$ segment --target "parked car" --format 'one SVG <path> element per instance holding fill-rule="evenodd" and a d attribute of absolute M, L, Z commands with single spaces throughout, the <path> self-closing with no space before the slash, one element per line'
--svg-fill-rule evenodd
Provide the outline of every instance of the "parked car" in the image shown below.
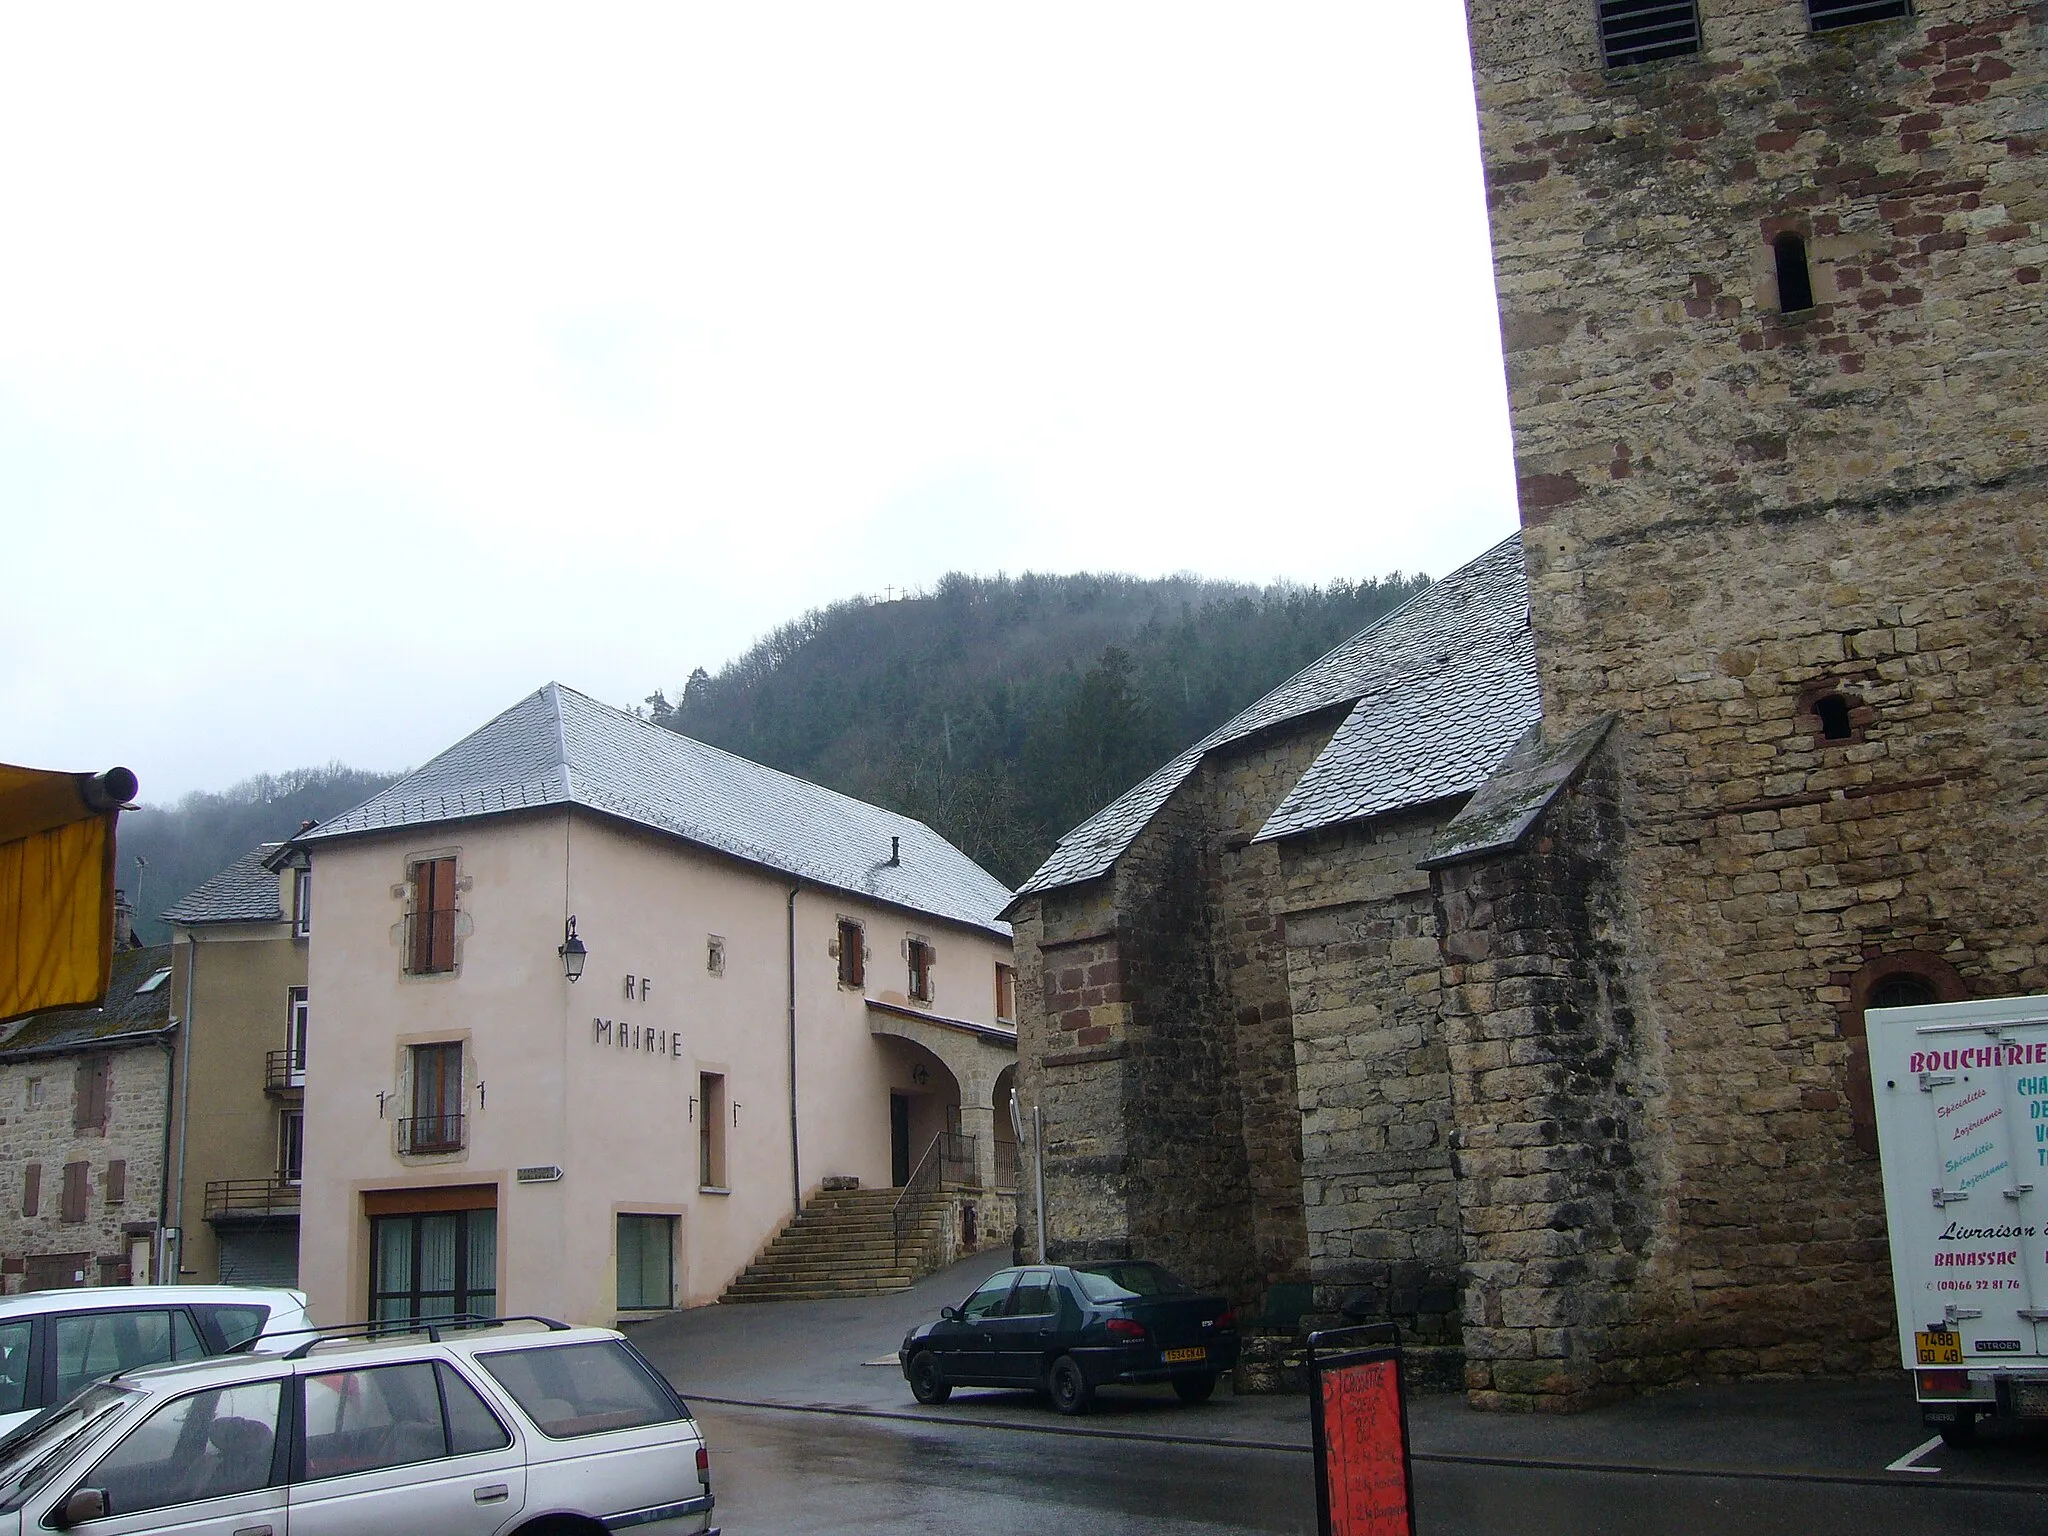
<path fill-rule="evenodd" d="M 193 1285 L 171 1286 L 95 1287 L 40 1291 L 0 1299 L 0 1436 L 4 1436 L 49 1406 L 64 1403 L 89 1382 L 124 1370 L 220 1354 L 264 1332 L 307 1326 L 306 1296 L 295 1290 Z"/>
<path fill-rule="evenodd" d="M 1125 1261 L 1075 1266 L 1028 1266 L 1002 1270 L 958 1306 L 944 1308 L 939 1319 L 910 1331 L 899 1349 L 900 1366 L 919 1403 L 943 1404 L 955 1386 L 1025 1387 L 1043 1392 L 1061 1413 L 1085 1413 L 1097 1388 L 1107 1383 L 1170 1383 L 1184 1403 L 1207 1401 L 1221 1373 L 1235 1366 L 1240 1346 L 1235 1317 L 1225 1297 L 1198 1294 L 1163 1266 L 1151 1262 Z"/>
<path fill-rule="evenodd" d="M 657 1371 L 616 1332 L 538 1318 L 480 1324 L 428 1325 L 403 1336 L 301 1335 L 287 1354 L 245 1352 L 121 1375 L 93 1386 L 0 1446 L 0 1536 L 55 1529 L 109 1536 L 148 1531 L 219 1532 L 293 1531 L 293 1536 L 385 1536 L 412 1531 L 461 1536 L 633 1529 L 635 1536 L 714 1536 L 708 1456 L 689 1409 Z"/>

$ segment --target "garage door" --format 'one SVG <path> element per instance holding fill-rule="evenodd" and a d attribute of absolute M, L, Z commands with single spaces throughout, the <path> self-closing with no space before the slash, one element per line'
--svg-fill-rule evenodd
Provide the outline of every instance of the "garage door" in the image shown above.
<path fill-rule="evenodd" d="M 298 1272 L 298 1242 L 296 1232 L 222 1233 L 219 1245 L 220 1279 L 221 1283 L 273 1287 L 296 1287 Z"/>

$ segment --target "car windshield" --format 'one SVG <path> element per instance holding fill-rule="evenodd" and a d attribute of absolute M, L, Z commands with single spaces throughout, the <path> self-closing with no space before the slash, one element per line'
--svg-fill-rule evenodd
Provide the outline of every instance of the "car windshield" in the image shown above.
<path fill-rule="evenodd" d="M 1119 1262 L 1073 1268 L 1072 1272 L 1084 1295 L 1092 1302 L 1107 1302 L 1154 1297 L 1191 1294 L 1191 1288 L 1163 1266 L 1148 1262 Z"/>
<path fill-rule="evenodd" d="M 119 1385 L 100 1384 L 88 1388 L 66 1404 L 24 1425 L 21 1431 L 0 1443 L 0 1513 L 13 1512 L 63 1469 L 79 1446 L 112 1415 L 141 1398 L 139 1393 Z"/>

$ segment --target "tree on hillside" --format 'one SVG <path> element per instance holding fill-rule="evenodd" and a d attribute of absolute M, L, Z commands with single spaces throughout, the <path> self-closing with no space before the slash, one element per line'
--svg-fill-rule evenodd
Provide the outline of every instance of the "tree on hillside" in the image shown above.
<path fill-rule="evenodd" d="M 647 699 L 648 718 L 708 743 L 925 820 L 1005 880 L 1022 880 L 1063 833 L 1300 667 L 1412 597 L 1428 579 L 1394 574 L 1383 579 L 1262 589 L 1183 576 L 1150 581 L 1110 575 L 991 577 L 947 576 L 927 595 L 885 603 L 859 597 L 808 613 L 778 628 L 717 674 L 696 667 L 673 704 L 662 691 Z"/>
<path fill-rule="evenodd" d="M 334 763 L 250 777 L 221 792 L 193 792 L 169 807 L 144 805 L 122 815 L 117 826 L 117 882 L 136 906 L 136 932 L 150 943 L 168 942 L 169 933 L 159 914 L 255 846 L 293 836 L 305 821 L 323 821 L 356 805 L 392 783 L 395 776 L 362 771 Z"/>

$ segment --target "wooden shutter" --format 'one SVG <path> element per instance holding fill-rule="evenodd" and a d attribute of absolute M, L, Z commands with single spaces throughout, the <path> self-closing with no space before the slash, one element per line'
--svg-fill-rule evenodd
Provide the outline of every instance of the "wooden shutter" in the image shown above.
<path fill-rule="evenodd" d="M 40 1186 L 42 1169 L 40 1163 L 28 1163 L 24 1170 L 22 1205 L 22 1212 L 25 1217 L 32 1217 L 38 1215 L 40 1210 Z"/>
<path fill-rule="evenodd" d="M 850 986 L 864 986 L 864 939 L 861 924 L 842 919 L 839 924 L 839 973 L 841 983 Z"/>
<path fill-rule="evenodd" d="M 414 868 L 415 903 L 410 941 L 410 969 L 418 974 L 452 970 L 456 911 L 456 859 L 451 857 L 420 861 Z"/>
<path fill-rule="evenodd" d="M 71 1162 L 64 1165 L 61 1199 L 61 1220 L 69 1223 L 84 1222 L 87 1213 L 89 1164 L 83 1162 Z"/>
<path fill-rule="evenodd" d="M 105 1196 L 106 1202 L 110 1204 L 122 1203 L 125 1199 L 126 1160 L 110 1160 L 107 1169 Z"/>
<path fill-rule="evenodd" d="M 108 1116 L 109 1060 L 103 1054 L 78 1058 L 75 1073 L 74 1100 L 74 1129 L 105 1131 Z"/>

